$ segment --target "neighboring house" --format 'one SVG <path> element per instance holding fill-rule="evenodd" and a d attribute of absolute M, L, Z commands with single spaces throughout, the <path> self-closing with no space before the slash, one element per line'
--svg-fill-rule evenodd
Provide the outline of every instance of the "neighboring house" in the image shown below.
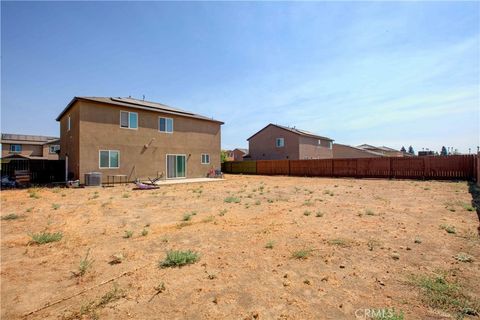
<path fill-rule="evenodd" d="M 387 157 L 384 154 L 360 148 L 342 144 L 334 143 L 333 146 L 333 158 L 337 159 L 346 158 L 364 158 L 383 157 Z"/>
<path fill-rule="evenodd" d="M 1 138 L 2 151 L 1 156 L 3 158 L 18 158 L 29 159 L 52 160 L 58 160 L 59 158 L 58 152 L 60 148 L 60 141 L 58 137 L 16 134 L 2 133 Z"/>
<path fill-rule="evenodd" d="M 130 98 L 88 97 L 74 97 L 56 119 L 60 124 L 60 143 L 61 147 L 60 158 L 67 160 L 69 179 L 79 179 L 83 184 L 85 172 L 102 172 L 104 182 L 108 175 L 126 175 L 128 180 L 151 178 L 162 175 L 168 179 L 181 178 L 206 177 L 208 170 L 220 168 L 220 150 L 221 128 L 223 122 L 158 103 Z"/>
<path fill-rule="evenodd" d="M 358 148 L 379 153 L 389 157 L 402 157 L 407 156 L 406 154 L 401 151 L 384 146 L 382 146 L 378 147 L 366 144 L 363 144 L 356 147 Z"/>
<path fill-rule="evenodd" d="M 232 151 L 233 159 L 233 161 L 243 161 L 243 157 L 248 154 L 248 149 L 238 148 L 237 148 Z"/>
<path fill-rule="evenodd" d="M 233 150 L 227 150 L 225 151 L 227 155 L 226 159 L 224 160 L 229 161 L 243 161 L 243 157 L 248 154 L 248 149 L 238 148 L 237 148 Z"/>
<path fill-rule="evenodd" d="M 288 159 L 292 160 L 305 159 L 324 159 L 333 158 L 333 153 L 332 148 L 333 140 L 329 138 L 317 135 L 313 133 L 299 129 L 282 126 L 274 124 L 269 124 L 246 140 L 249 140 L 249 152 L 245 159 L 258 160 L 273 160 Z"/>

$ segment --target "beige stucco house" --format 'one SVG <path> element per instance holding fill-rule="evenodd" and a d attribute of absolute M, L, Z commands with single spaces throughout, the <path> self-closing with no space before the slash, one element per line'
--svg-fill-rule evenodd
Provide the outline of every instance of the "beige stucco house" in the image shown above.
<path fill-rule="evenodd" d="M 313 133 L 295 128 L 288 127 L 270 123 L 265 127 L 247 139 L 249 143 L 249 149 L 248 160 L 283 160 L 287 159 L 292 160 L 315 159 L 326 159 L 333 158 L 333 153 L 332 148 L 333 140 L 327 137 L 320 136 Z"/>
<path fill-rule="evenodd" d="M 67 160 L 69 179 L 79 179 L 83 183 L 85 173 L 94 172 L 102 172 L 104 182 L 108 175 L 126 175 L 128 181 L 160 176 L 170 179 L 205 177 L 209 170 L 220 168 L 221 121 L 158 103 L 130 98 L 94 97 L 75 97 L 58 116 L 56 120 L 60 122 L 60 158 Z"/>
<path fill-rule="evenodd" d="M 45 160 L 58 160 L 59 156 L 58 154 L 60 146 L 60 141 L 58 137 L 43 136 L 35 135 L 14 134 L 6 133 L 1 133 L 1 145 L 2 147 L 1 158 L 17 158 Z"/>

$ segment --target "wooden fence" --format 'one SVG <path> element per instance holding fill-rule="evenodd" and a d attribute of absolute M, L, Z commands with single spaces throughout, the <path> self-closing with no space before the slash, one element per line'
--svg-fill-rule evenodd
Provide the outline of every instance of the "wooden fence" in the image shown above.
<path fill-rule="evenodd" d="M 15 170 L 25 170 L 29 171 L 30 177 L 32 183 L 40 183 L 65 182 L 65 160 L 37 160 L 23 159 L 19 160 L 7 159 L 2 159 L 1 168 L 1 176 L 7 175 L 11 177 L 14 175 Z"/>
<path fill-rule="evenodd" d="M 457 155 L 454 156 L 397 157 L 341 159 L 303 160 L 268 160 L 227 162 L 222 165 L 222 171 L 226 173 L 238 173 L 247 174 L 270 175 L 310 176 L 329 177 L 381 178 L 422 179 L 455 179 L 468 180 L 477 178 L 477 155 Z"/>

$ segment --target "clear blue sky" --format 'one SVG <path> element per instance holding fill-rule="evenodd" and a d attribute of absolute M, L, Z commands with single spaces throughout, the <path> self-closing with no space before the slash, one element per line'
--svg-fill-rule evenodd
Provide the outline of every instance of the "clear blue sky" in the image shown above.
<path fill-rule="evenodd" d="M 363 143 L 396 147 L 412 145 L 417 151 L 424 147 L 439 150 L 442 145 L 453 146 L 464 152 L 479 145 L 480 71 L 480 4 L 476 2 L 403 3 L 369 2 L 362 3 L 332 2 L 274 3 L 206 2 L 202 3 L 124 2 L 1 2 L 1 123 L 3 132 L 58 135 L 59 128 L 55 118 L 73 96 L 132 96 L 175 106 L 226 121 L 222 131 L 222 148 L 248 147 L 246 139 L 270 122 L 306 129 L 332 138 L 341 143 L 356 145 Z"/>

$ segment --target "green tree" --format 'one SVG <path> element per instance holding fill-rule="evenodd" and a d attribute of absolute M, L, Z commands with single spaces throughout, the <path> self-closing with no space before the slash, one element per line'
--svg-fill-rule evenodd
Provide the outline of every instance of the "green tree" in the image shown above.
<path fill-rule="evenodd" d="M 415 153 L 415 152 L 412 146 L 409 146 L 408 151 L 408 153 L 414 155 Z"/>
<path fill-rule="evenodd" d="M 224 163 L 226 160 L 228 156 L 228 155 L 227 151 L 223 150 L 221 150 L 221 163 Z"/>
<path fill-rule="evenodd" d="M 446 147 L 444 146 L 443 145 L 440 153 L 440 155 L 445 156 L 448 154 L 447 151 Z"/>
<path fill-rule="evenodd" d="M 400 151 L 404 153 L 406 153 L 406 150 L 404 146 L 403 145 Z"/>

